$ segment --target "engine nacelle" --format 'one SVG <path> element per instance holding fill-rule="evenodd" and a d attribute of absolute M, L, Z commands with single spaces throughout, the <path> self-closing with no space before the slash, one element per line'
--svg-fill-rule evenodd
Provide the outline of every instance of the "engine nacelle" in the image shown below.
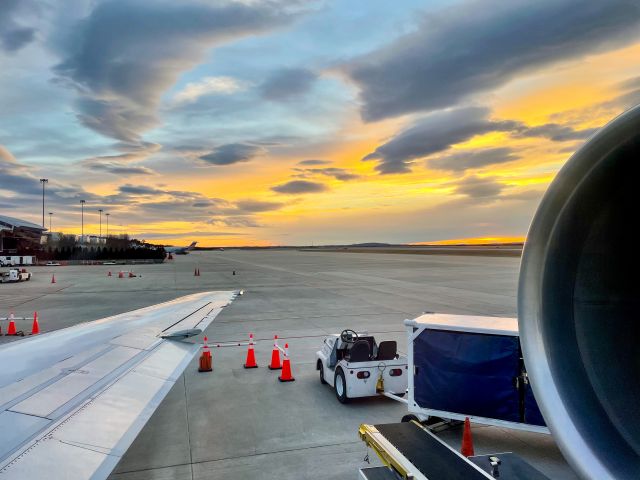
<path fill-rule="evenodd" d="M 519 283 L 518 314 L 523 353 L 536 398 L 546 421 L 563 454 L 582 477 L 594 480 L 619 479 L 640 479 L 640 251 L 632 231 L 639 226 L 640 160 L 640 107 L 636 107 L 613 120 L 577 151 L 560 171 L 544 196 L 532 223 L 524 250 Z"/>

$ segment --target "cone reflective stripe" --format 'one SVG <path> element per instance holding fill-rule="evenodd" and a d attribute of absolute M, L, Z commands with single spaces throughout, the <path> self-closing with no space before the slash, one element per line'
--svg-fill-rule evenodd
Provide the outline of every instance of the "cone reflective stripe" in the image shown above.
<path fill-rule="evenodd" d="M 468 457 L 474 455 L 474 449 L 471 431 L 470 422 L 469 418 L 467 416 L 465 419 L 461 450 L 462 455 Z"/>
<path fill-rule="evenodd" d="M 257 368 L 258 366 L 256 362 L 255 355 L 254 347 L 253 334 L 249 334 L 249 343 L 246 360 L 245 365 L 244 363 L 244 368 L 248 369 L 249 368 Z"/>
<path fill-rule="evenodd" d="M 9 316 L 9 323 L 6 335 L 13 335 L 13 336 L 17 335 L 17 333 L 14 316 L 13 312 L 12 311 Z"/>
<path fill-rule="evenodd" d="M 37 312 L 34 312 L 33 321 L 32 326 L 31 335 L 39 334 L 40 333 L 39 329 L 38 318 Z"/>
<path fill-rule="evenodd" d="M 211 352 L 207 342 L 208 342 L 208 337 L 205 336 L 203 342 L 203 354 L 207 355 L 207 356 L 211 357 Z"/>
<path fill-rule="evenodd" d="M 207 343 L 208 338 L 205 335 L 203 343 L 202 352 L 199 361 L 199 367 L 198 372 L 209 372 L 213 370 L 212 360 L 212 356 Z"/>
<path fill-rule="evenodd" d="M 284 357 L 281 375 L 277 378 L 281 382 L 290 382 L 295 380 L 292 375 L 289 356 L 288 349 L 288 344 L 289 343 L 285 344 Z"/>
<path fill-rule="evenodd" d="M 56 283 L 55 274 L 52 274 L 52 275 L 51 283 L 53 283 L 51 284 Z"/>
<path fill-rule="evenodd" d="M 274 370 L 282 369 L 281 361 L 280 356 L 280 350 L 277 343 L 278 336 L 276 334 L 274 337 L 274 344 L 272 352 L 271 361 L 270 365 L 268 367 L 269 369 Z"/>

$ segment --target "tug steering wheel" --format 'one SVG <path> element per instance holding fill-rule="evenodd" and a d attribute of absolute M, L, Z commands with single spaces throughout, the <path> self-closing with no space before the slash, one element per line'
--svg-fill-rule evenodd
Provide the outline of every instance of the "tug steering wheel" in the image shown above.
<path fill-rule="evenodd" d="M 340 335 L 340 339 L 345 343 L 351 344 L 355 343 L 358 339 L 358 334 L 354 330 L 348 329 L 346 329 L 342 331 Z"/>

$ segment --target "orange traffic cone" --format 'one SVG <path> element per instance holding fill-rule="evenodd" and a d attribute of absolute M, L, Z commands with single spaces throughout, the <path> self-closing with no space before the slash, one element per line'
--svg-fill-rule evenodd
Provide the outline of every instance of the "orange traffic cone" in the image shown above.
<path fill-rule="evenodd" d="M 39 329 L 38 318 L 37 312 L 34 312 L 33 321 L 32 326 L 31 335 L 39 334 L 40 333 Z"/>
<path fill-rule="evenodd" d="M 134 278 L 134 276 L 135 276 L 133 272 L 130 271 L 128 275 L 129 278 Z"/>
<path fill-rule="evenodd" d="M 244 368 L 248 369 L 249 368 L 258 368 L 255 357 L 254 347 L 253 334 L 249 334 L 249 343 L 246 360 L 245 365 L 244 363 Z"/>
<path fill-rule="evenodd" d="M 471 431 L 470 422 L 469 418 L 467 416 L 465 419 L 461 450 L 462 455 L 468 457 L 474 455 L 474 449 Z"/>
<path fill-rule="evenodd" d="M 295 380 L 293 377 L 291 372 L 290 361 L 288 353 L 288 342 L 285 346 L 284 357 L 282 368 L 282 372 L 278 379 L 281 382 L 290 382 Z"/>
<path fill-rule="evenodd" d="M 17 332 L 13 313 L 10 313 L 9 318 L 9 323 L 6 335 L 9 336 L 13 336 L 17 335 Z"/>
<path fill-rule="evenodd" d="M 124 278 L 124 273 L 123 271 L 119 271 L 118 276 L 118 278 Z"/>
<path fill-rule="evenodd" d="M 209 372 L 213 370 L 212 361 L 212 357 L 211 352 L 207 343 L 208 339 L 205 335 L 203 343 L 202 352 L 199 361 L 199 367 L 198 372 Z"/>
<path fill-rule="evenodd" d="M 56 283 L 55 274 L 52 274 L 51 284 L 52 282 L 52 284 Z"/>
<path fill-rule="evenodd" d="M 280 357 L 280 351 L 277 342 L 278 337 L 276 334 L 274 337 L 274 346 L 272 351 L 271 362 L 268 368 L 272 370 L 277 370 L 282 368 Z"/>
<path fill-rule="evenodd" d="M 107 276 L 109 277 L 113 276 L 112 275 L 111 271 L 109 271 Z"/>

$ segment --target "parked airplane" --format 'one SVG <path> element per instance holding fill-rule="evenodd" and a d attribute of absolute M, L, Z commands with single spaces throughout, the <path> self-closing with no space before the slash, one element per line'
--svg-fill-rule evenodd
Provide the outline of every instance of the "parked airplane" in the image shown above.
<path fill-rule="evenodd" d="M 0 351 L 0 365 L 13 367 L 0 370 L 0 478 L 10 480 L 45 478 L 52 479 L 106 479 L 199 349 L 199 345 L 183 340 L 202 332 L 240 292 L 234 291 L 215 291 L 190 295 L 157 305 L 36 336 L 4 346 Z"/>
<path fill-rule="evenodd" d="M 164 247 L 166 252 L 168 253 L 182 255 L 186 254 L 190 251 L 196 246 L 198 242 L 197 241 L 193 241 L 189 246 L 183 247 Z"/>

